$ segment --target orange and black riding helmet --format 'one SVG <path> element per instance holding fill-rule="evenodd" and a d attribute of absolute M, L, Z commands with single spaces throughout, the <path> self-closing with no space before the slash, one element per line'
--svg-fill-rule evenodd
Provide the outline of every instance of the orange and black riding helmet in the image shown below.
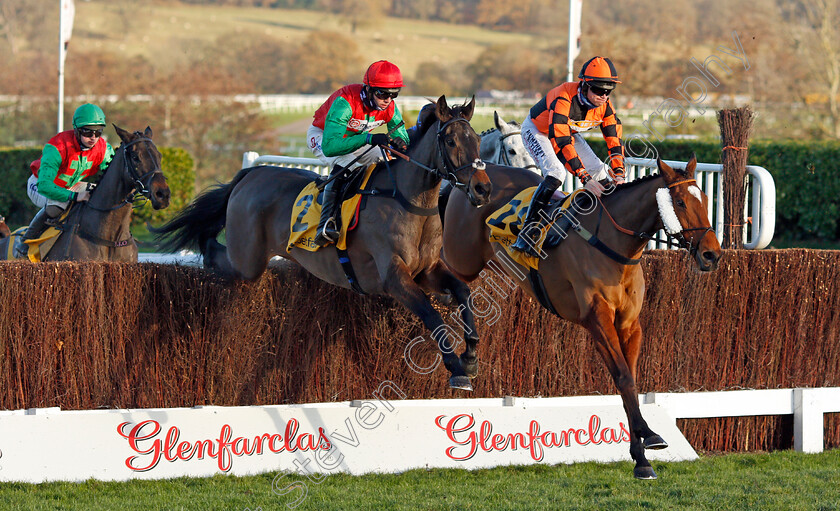
<path fill-rule="evenodd" d="M 617 70 L 609 58 L 596 56 L 586 62 L 581 69 L 578 77 L 587 84 L 610 90 L 614 89 L 618 83 L 622 83 L 618 78 Z"/>

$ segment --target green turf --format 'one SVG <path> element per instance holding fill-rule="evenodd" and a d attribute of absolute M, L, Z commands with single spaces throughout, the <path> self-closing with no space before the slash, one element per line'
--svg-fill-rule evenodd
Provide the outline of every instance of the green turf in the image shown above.
<path fill-rule="evenodd" d="M 699 461 L 675 463 L 652 463 L 660 477 L 655 481 L 637 481 L 632 478 L 632 465 L 628 462 L 605 464 L 590 463 L 555 466 L 502 467 L 489 470 L 416 470 L 397 475 L 329 476 L 318 484 L 299 475 L 266 474 L 252 477 L 217 476 L 204 479 L 182 478 L 164 481 L 135 481 L 123 483 L 105 483 L 91 480 L 83 483 L 0 484 L 0 509 L 82 509 L 86 510 L 145 509 L 257 510 L 288 509 L 301 494 L 297 490 L 282 496 L 271 488 L 283 489 L 296 479 L 307 481 L 307 494 L 294 510 L 369 510 L 504 509 L 509 510 L 564 509 L 598 509 L 621 510 L 653 509 L 778 510 L 840 510 L 840 449 L 820 454 L 805 454 L 789 451 L 769 453 L 701 457 Z"/>

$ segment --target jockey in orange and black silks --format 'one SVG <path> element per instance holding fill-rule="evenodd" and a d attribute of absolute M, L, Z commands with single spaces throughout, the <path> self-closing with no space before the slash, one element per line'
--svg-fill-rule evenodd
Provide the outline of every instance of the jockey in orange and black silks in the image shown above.
<path fill-rule="evenodd" d="M 382 160 L 382 151 L 371 146 L 392 146 L 401 151 L 406 151 L 409 138 L 403 124 L 402 116 L 394 101 L 403 86 L 402 74 L 394 63 L 382 60 L 369 65 L 364 77 L 364 83 L 347 85 L 334 92 L 315 112 L 312 124 L 307 133 L 308 144 L 312 152 L 331 168 L 331 180 L 324 189 L 323 208 L 315 243 L 323 246 L 337 240 L 339 234 L 336 216 L 339 204 L 337 198 L 344 183 L 348 182 L 356 170 Z M 385 124 L 391 136 L 384 133 L 371 134 L 371 131 Z"/>
<path fill-rule="evenodd" d="M 599 197 L 604 190 L 601 181 L 612 177 L 617 185 L 624 182 L 625 177 L 622 127 L 608 96 L 620 82 L 615 68 L 609 58 L 595 56 L 584 64 L 578 76 L 580 81 L 562 84 L 549 91 L 546 96 L 534 105 L 522 125 L 522 136 L 524 144 L 542 171 L 544 179 L 534 194 L 523 226 L 540 218 L 537 214 L 547 206 L 553 194 L 570 173 L 579 178 L 587 190 Z M 608 148 L 608 163 L 602 162 L 595 154 L 580 133 L 599 126 Z M 533 247 L 535 242 L 526 237 L 539 235 L 539 229 L 528 229 L 527 235 L 524 228 L 512 248 L 533 255 L 537 252 Z"/>

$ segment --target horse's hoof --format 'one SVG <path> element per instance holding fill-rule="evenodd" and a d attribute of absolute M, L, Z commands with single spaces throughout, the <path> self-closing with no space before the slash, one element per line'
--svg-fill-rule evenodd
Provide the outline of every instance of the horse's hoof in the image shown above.
<path fill-rule="evenodd" d="M 656 450 L 663 449 L 668 447 L 668 445 L 661 436 L 655 434 L 650 437 L 646 437 L 644 440 L 644 445 L 645 449 Z"/>
<path fill-rule="evenodd" d="M 640 467 L 638 466 L 634 468 L 634 476 L 636 479 L 647 480 L 653 480 L 658 478 L 651 466 L 646 466 Z"/>
<path fill-rule="evenodd" d="M 478 373 L 478 363 L 476 359 L 471 362 L 466 362 L 462 356 L 460 360 L 461 367 L 467 376 L 471 379 L 477 378 Z"/>
<path fill-rule="evenodd" d="M 469 391 L 473 391 L 473 387 L 468 376 L 452 376 L 449 382 L 451 388 Z"/>

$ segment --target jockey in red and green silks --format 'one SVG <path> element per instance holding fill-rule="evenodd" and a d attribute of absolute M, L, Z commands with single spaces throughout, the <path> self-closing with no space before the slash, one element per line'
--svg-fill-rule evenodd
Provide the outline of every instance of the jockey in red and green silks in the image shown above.
<path fill-rule="evenodd" d="M 15 246 L 15 257 L 25 257 L 28 248 L 22 241 L 39 238 L 46 228 L 49 220 L 60 216 L 72 202 L 80 202 L 87 201 L 91 195 L 87 185 L 83 180 L 95 175 L 100 171 L 106 169 L 114 154 L 114 149 L 100 136 L 106 124 L 105 115 L 101 108 L 92 104 L 84 104 L 77 108 L 73 116 L 73 129 L 61 132 L 51 138 L 44 147 L 41 158 L 29 164 L 32 173 L 27 183 L 27 194 L 34 204 L 42 209 L 35 215 L 24 236 L 17 239 Z"/>
<path fill-rule="evenodd" d="M 382 60 L 370 65 L 364 76 L 364 83 L 347 85 L 334 92 L 315 113 L 312 124 L 307 133 L 309 147 L 318 158 L 331 167 L 330 182 L 325 186 L 322 204 L 322 212 L 315 241 L 320 247 L 335 242 L 339 235 L 339 194 L 345 183 L 349 182 L 357 169 L 366 167 L 382 159 L 382 151 L 371 146 L 391 146 L 404 152 L 407 148 L 409 137 L 402 123 L 402 116 L 394 101 L 403 85 L 401 73 L 398 67 L 390 62 Z M 383 125 L 387 126 L 390 136 L 384 133 L 371 134 L 371 131 Z"/>

